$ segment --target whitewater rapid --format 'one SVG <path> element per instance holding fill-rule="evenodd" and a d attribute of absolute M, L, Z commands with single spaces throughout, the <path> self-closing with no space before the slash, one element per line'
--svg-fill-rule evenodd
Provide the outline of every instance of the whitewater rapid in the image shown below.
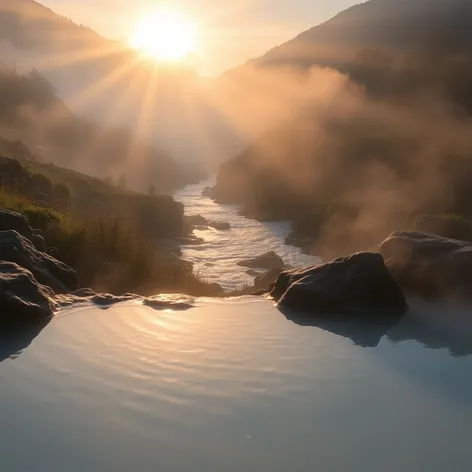
<path fill-rule="evenodd" d="M 252 285 L 255 277 L 246 273 L 248 269 L 238 266 L 237 262 L 271 251 L 275 252 L 283 259 L 285 263 L 294 267 L 308 266 L 320 262 L 319 258 L 303 254 L 300 249 L 284 244 L 285 239 L 290 231 L 290 222 L 260 222 L 246 218 L 238 214 L 239 207 L 235 205 L 221 205 L 202 195 L 203 189 L 214 184 L 213 179 L 194 185 L 188 186 L 174 194 L 175 200 L 184 204 L 186 215 L 201 215 L 209 221 L 226 222 L 232 226 L 230 231 L 219 231 L 212 228 L 205 230 L 195 230 L 194 234 L 205 241 L 200 245 L 183 246 L 183 258 L 192 262 L 196 271 L 207 281 L 220 284 L 225 290 L 235 290 L 247 285 Z"/>

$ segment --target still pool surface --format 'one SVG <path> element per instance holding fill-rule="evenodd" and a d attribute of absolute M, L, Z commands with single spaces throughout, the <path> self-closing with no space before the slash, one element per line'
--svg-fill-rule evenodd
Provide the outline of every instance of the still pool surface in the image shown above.
<path fill-rule="evenodd" d="M 418 305 L 395 327 L 368 329 L 363 324 L 334 322 L 322 326 L 301 326 L 285 318 L 268 300 L 250 298 L 227 301 L 196 300 L 195 307 L 186 311 L 157 311 L 137 305 L 117 306 L 108 310 L 84 308 L 59 315 L 39 333 L 21 333 L 0 342 L 0 470 L 49 472 L 184 471 L 194 472 L 233 471 L 302 472 L 321 471 L 464 472 L 471 470 L 472 381 L 471 328 L 463 324 L 465 312 L 445 313 L 443 308 Z"/>

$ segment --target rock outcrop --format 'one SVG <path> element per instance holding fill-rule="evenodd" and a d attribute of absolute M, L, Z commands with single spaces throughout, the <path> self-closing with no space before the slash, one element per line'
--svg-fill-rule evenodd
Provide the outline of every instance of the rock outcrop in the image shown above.
<path fill-rule="evenodd" d="M 209 226 L 219 231 L 228 231 L 232 228 L 231 227 L 230 223 L 224 222 L 212 221 L 208 223 L 208 227 Z"/>
<path fill-rule="evenodd" d="M 184 217 L 185 222 L 190 225 L 193 226 L 208 226 L 209 224 L 207 220 L 202 216 L 198 214 L 196 215 L 188 215 Z"/>
<path fill-rule="evenodd" d="M 53 298 L 54 294 L 49 288 L 38 283 L 31 272 L 20 266 L 14 263 L 0 261 L 0 323 L 5 324 L 18 324 L 29 323 L 50 318 L 54 314 L 55 304 Z"/>
<path fill-rule="evenodd" d="M 35 230 L 29 226 L 28 222 L 24 216 L 16 212 L 5 210 L 0 210 L 0 231 L 14 230 L 33 243 L 34 247 L 41 252 L 46 252 L 46 246 L 43 238 L 37 229 Z"/>
<path fill-rule="evenodd" d="M 238 266 L 246 267 L 255 269 L 259 268 L 268 270 L 271 269 L 285 269 L 285 264 L 281 257 L 276 254 L 276 253 L 272 251 L 256 257 L 252 259 L 244 260 L 237 263 Z"/>
<path fill-rule="evenodd" d="M 396 231 L 380 245 L 380 252 L 384 257 L 390 270 L 404 290 L 430 297 L 439 297 L 453 295 L 470 297 L 472 284 L 472 243 L 446 238 L 433 234 L 408 231 Z"/>
<path fill-rule="evenodd" d="M 14 230 L 0 231 L 0 260 L 14 263 L 31 272 L 37 281 L 41 284 L 51 288 L 56 293 L 66 293 L 78 289 L 78 281 L 76 272 L 68 266 L 45 253 L 37 250 L 30 241 Z"/>
<path fill-rule="evenodd" d="M 404 313 L 409 309 L 401 289 L 385 265 L 383 257 L 377 253 L 359 253 L 348 257 L 339 258 L 327 263 L 306 269 L 286 271 L 281 274 L 272 289 L 271 294 L 278 302 L 279 307 L 317 314 L 333 314 L 371 313 L 374 317 L 389 313 Z"/>

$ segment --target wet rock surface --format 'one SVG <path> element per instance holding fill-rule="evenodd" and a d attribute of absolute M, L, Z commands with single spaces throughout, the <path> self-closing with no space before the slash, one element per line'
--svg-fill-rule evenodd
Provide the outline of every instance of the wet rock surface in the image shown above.
<path fill-rule="evenodd" d="M 44 320 L 52 317 L 56 306 L 53 298 L 54 294 L 49 288 L 38 283 L 31 272 L 14 263 L 1 261 L 0 264 L 0 324 L 18 324 L 29 323 Z"/>
<path fill-rule="evenodd" d="M 47 248 L 44 240 L 39 230 L 34 230 L 28 223 L 28 222 L 24 216 L 16 212 L 5 210 L 0 210 L 0 231 L 14 230 L 27 239 L 31 241 L 36 249 L 42 252 L 46 252 Z"/>
<path fill-rule="evenodd" d="M 76 272 L 68 266 L 49 255 L 36 249 L 30 241 L 13 230 L 9 230 L 0 232 L 0 260 L 15 263 L 31 272 L 38 282 L 49 287 L 56 293 L 66 293 L 78 289 L 78 280 Z"/>
<path fill-rule="evenodd" d="M 348 257 L 340 258 L 324 264 L 305 269 L 282 272 L 277 281 L 272 287 L 271 294 L 281 307 L 297 310 L 308 313 L 327 314 L 371 313 L 373 317 L 381 316 L 385 313 L 404 313 L 409 309 L 401 289 L 385 265 L 383 257 L 377 253 L 359 253 Z"/>
<path fill-rule="evenodd" d="M 241 261 L 236 264 L 239 266 L 246 267 L 256 269 L 258 268 L 263 269 L 285 269 L 285 264 L 281 257 L 276 254 L 276 253 L 272 251 L 250 259 Z"/>
<path fill-rule="evenodd" d="M 209 222 L 208 226 L 220 231 L 228 231 L 232 228 L 231 227 L 230 223 L 224 222 L 212 221 L 210 222 Z"/>

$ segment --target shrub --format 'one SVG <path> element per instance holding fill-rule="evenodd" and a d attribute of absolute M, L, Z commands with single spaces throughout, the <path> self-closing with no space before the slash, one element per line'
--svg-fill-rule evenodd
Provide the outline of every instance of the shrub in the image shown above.
<path fill-rule="evenodd" d="M 30 183 L 30 195 L 34 197 L 39 194 L 44 194 L 48 196 L 48 197 L 53 195 L 53 184 L 51 180 L 45 174 L 36 173 L 31 176 Z"/>

